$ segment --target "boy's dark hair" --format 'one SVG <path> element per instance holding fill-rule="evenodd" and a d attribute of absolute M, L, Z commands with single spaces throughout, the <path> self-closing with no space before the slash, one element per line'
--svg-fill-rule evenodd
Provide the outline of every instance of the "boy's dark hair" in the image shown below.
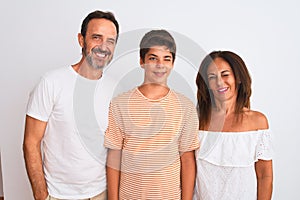
<path fill-rule="evenodd" d="M 144 35 L 140 43 L 140 57 L 144 63 L 145 56 L 152 46 L 166 46 L 170 51 L 172 55 L 173 59 L 172 59 L 174 64 L 176 53 L 176 44 L 174 39 L 170 33 L 168 31 L 164 30 L 151 30 Z"/>
<path fill-rule="evenodd" d="M 115 18 L 114 14 L 110 12 L 105 12 L 97 10 L 96 11 L 89 13 L 83 21 L 81 27 L 81 35 L 85 38 L 88 25 L 89 22 L 93 19 L 102 19 L 102 18 L 106 19 L 110 21 L 115 25 L 117 33 L 117 37 L 116 40 L 118 39 L 119 31 L 119 25 L 116 19 Z"/>

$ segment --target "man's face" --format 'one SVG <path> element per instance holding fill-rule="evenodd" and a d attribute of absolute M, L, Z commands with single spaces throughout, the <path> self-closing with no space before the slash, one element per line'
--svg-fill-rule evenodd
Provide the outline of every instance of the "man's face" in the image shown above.
<path fill-rule="evenodd" d="M 92 19 L 88 24 L 87 30 L 85 38 L 81 35 L 79 37 L 80 44 L 83 49 L 83 55 L 85 56 L 86 60 L 91 67 L 95 69 L 103 69 L 112 59 L 116 43 L 117 33 L 115 25 L 110 21 L 106 19 Z"/>
<path fill-rule="evenodd" d="M 141 58 L 140 63 L 142 67 L 145 71 L 144 84 L 152 83 L 159 84 L 166 86 L 167 86 L 167 79 L 173 67 L 173 59 L 172 55 L 170 51 L 167 47 L 163 46 L 154 46 L 146 53 L 144 61 Z"/>

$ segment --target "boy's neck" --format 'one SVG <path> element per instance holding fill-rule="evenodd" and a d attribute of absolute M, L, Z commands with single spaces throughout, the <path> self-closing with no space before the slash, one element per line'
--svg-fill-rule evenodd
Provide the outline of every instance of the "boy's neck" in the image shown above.
<path fill-rule="evenodd" d="M 159 84 L 152 83 L 150 84 L 144 84 L 138 87 L 139 91 L 147 98 L 152 100 L 156 100 L 160 99 L 164 97 L 168 94 L 170 90 L 167 86 Z"/>

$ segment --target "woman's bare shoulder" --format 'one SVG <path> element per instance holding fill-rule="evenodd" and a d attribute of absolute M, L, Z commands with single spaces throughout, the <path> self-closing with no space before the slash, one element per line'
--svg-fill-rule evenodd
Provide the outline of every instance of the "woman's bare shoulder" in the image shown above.
<path fill-rule="evenodd" d="M 245 109 L 244 112 L 246 115 L 248 120 L 251 125 L 253 130 L 258 130 L 267 129 L 269 128 L 268 121 L 267 117 L 261 112 L 247 109 Z"/>

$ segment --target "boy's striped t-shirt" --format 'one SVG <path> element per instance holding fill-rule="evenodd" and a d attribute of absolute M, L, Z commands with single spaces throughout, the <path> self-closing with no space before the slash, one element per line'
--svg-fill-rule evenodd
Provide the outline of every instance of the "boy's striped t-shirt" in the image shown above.
<path fill-rule="evenodd" d="M 152 100 L 147 98 L 136 88 L 113 99 L 110 106 L 109 117 L 109 125 L 105 135 L 105 146 L 110 149 L 122 150 L 120 184 L 120 199 L 181 199 L 180 176 L 180 153 L 191 151 L 197 149 L 199 145 L 197 137 L 198 129 L 198 118 L 194 104 L 186 97 L 172 90 L 163 98 L 156 100 Z"/>

